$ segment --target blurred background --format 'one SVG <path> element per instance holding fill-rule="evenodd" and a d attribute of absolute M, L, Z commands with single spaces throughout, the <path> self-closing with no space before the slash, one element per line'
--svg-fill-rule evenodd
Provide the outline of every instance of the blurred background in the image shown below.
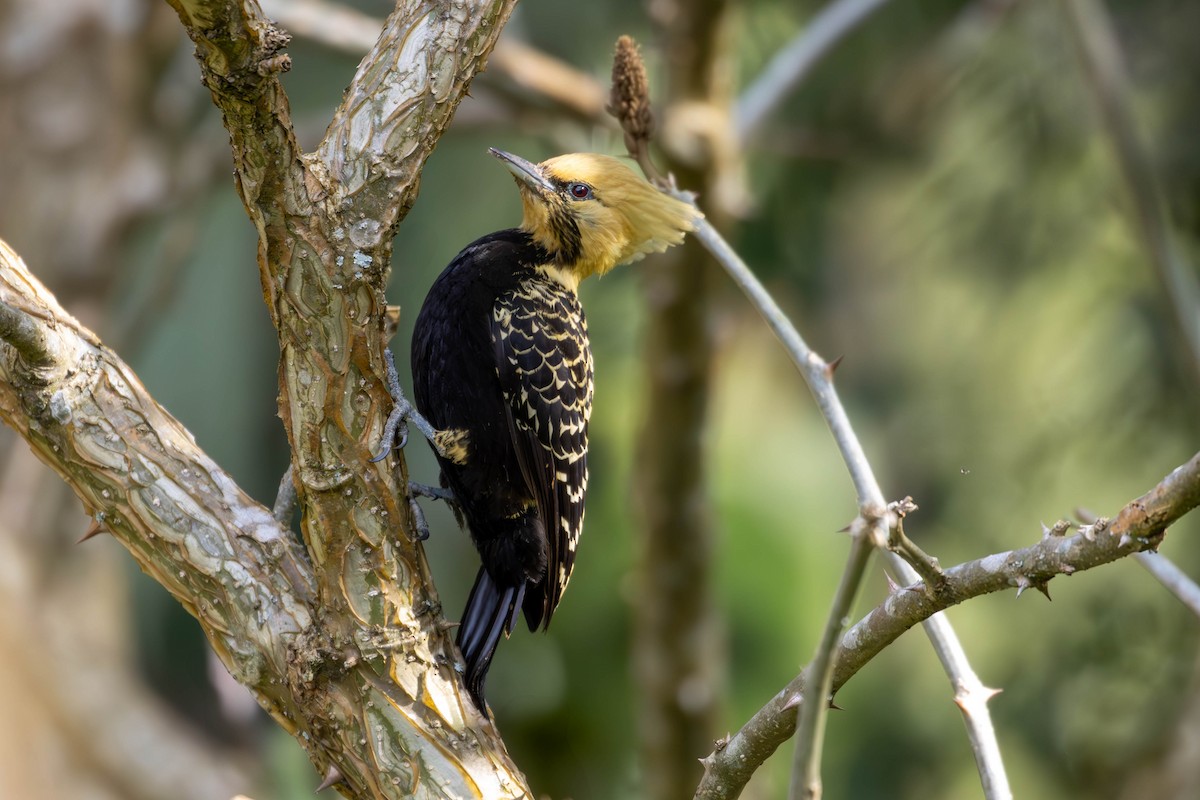
<path fill-rule="evenodd" d="M 1083 507 L 1109 516 L 1191 456 L 1200 441 L 1200 385 L 1135 225 L 1132 205 L 1061 3 L 915 0 L 882 7 L 740 139 L 734 102 L 823 4 L 777 0 L 567 3 L 525 0 L 423 174 L 421 196 L 396 237 L 392 299 L 404 309 L 394 348 L 406 377 L 410 327 L 426 288 L 462 245 L 520 220 L 512 179 L 485 152 L 492 145 L 538 160 L 569 150 L 624 151 L 620 136 L 601 112 L 615 38 L 627 32 L 643 43 L 662 128 L 663 162 L 690 186 L 820 354 L 844 357 L 837 384 L 888 497 L 913 496 L 920 508 L 906 530 L 945 565 L 1036 542 L 1042 527 Z M 844 562 L 856 498 L 830 438 L 798 374 L 737 290 L 697 251 L 680 249 L 583 286 L 598 372 L 586 533 L 571 589 L 548 635 L 517 634 L 501 646 L 488 687 L 499 728 L 537 793 L 575 799 L 690 796 L 713 740 L 738 727 L 808 661 Z M 153 394 L 250 493 L 269 505 L 289 457 L 276 411 L 277 343 L 260 299 L 253 233 L 234 190 L 226 137 L 173 11 L 149 0 L 0 0 L 0 232 L 67 307 L 132 365 Z M 320 781 L 302 752 L 211 659 L 197 625 L 106 536 L 75 547 L 88 522 L 76 500 L 12 432 L 0 433 L 0 797 L 304 799 Z M 1051 582 L 1052 605 L 1037 593 L 984 596 L 949 613 L 983 682 L 1004 691 L 990 704 L 1018 798 L 1179 798 L 1200 796 L 1200 676 L 1196 619 L 1132 560 Z M 829 798 L 970 798 L 981 792 L 953 694 L 922 632 L 907 634 L 844 687 L 829 726 L 824 773 Z M 1200 221 L 1199 5 L 1181 0 L 1106 2 L 1129 71 L 1134 112 L 1183 254 L 1195 265 Z M 353 40 L 338 47 L 297 34 L 285 83 L 304 148 L 318 142 L 358 61 Z M 426 547 L 449 618 L 455 619 L 476 569 L 476 554 L 444 508 L 426 505 L 434 533 Z M 756 776 L 745 797 L 783 797 L 791 759 L 790 742 Z M 1174 528 L 1162 552 L 1200 576 L 1196 515 Z M 856 617 L 887 596 L 887 577 L 875 563 Z M 419 441 L 406 452 L 414 478 L 436 482 L 434 463 Z M 388 3 L 359 0 L 346 5 L 381 19 Z M 276 2 L 277 19 L 304 4 Z"/>

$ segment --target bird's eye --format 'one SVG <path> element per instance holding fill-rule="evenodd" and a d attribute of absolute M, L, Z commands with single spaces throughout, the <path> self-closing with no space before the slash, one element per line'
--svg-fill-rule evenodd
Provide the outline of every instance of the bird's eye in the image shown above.
<path fill-rule="evenodd" d="M 573 199 L 580 200 L 586 200 L 592 198 L 593 194 L 592 187 L 585 183 L 578 182 L 568 184 L 567 189 Z"/>

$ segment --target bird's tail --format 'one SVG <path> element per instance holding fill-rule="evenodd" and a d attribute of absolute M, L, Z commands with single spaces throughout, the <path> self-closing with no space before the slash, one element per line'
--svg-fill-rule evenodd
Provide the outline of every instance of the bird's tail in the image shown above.
<path fill-rule="evenodd" d="M 481 567 L 469 595 L 457 635 L 457 643 L 466 662 L 465 683 L 479 710 L 484 714 L 488 713 L 484 698 L 484 685 L 490 664 L 501 635 L 510 633 L 522 604 L 525 591 L 525 581 L 518 586 L 499 587 L 485 569 Z"/>

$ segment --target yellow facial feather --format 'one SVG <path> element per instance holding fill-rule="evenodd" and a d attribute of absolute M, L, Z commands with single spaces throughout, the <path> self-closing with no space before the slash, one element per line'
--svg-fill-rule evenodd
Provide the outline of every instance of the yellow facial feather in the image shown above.
<path fill-rule="evenodd" d="M 586 199 L 575 199 L 569 191 L 552 192 L 522 183 L 522 196 L 525 214 L 523 225 L 544 247 L 555 253 L 570 252 L 571 247 L 564 247 L 564 222 L 567 215 L 578 231 L 578 249 L 575 257 L 559 264 L 559 268 L 574 274 L 577 281 L 594 274 L 604 274 L 614 266 L 636 260 L 651 252 L 660 252 L 680 243 L 701 214 L 695 207 L 662 193 L 620 160 L 601 154 L 575 153 L 552 158 L 536 166 L 548 183 L 565 188 L 577 183 L 586 184 L 593 193 Z"/>

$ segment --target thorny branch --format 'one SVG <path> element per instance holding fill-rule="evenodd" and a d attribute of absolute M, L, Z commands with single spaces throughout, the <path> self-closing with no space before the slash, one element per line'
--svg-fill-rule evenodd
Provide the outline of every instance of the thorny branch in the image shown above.
<path fill-rule="evenodd" d="M 869 528 L 859 527 L 860 532 L 870 531 L 874 542 L 882 544 L 891 525 L 888 520 L 882 493 L 832 383 L 832 376 L 836 363 L 828 364 L 809 349 L 792 324 L 744 262 L 720 235 L 701 220 L 695 233 L 748 297 L 780 341 L 804 377 L 828 423 L 851 474 L 860 502 L 860 519 L 872 521 Z M 975 750 L 989 755 L 988 761 L 979 763 L 985 785 L 997 783 L 1006 786 L 1004 778 L 993 779 L 986 776 L 1003 775 L 998 748 L 992 746 L 994 733 L 984 707 L 977 707 L 977 714 L 967 719 Z M 962 650 L 952 629 L 943 619 L 933 627 L 927 626 L 927 632 L 939 654 Z M 973 685 L 978 682 L 964 659 L 943 660 L 943 664 L 954 671 L 950 673 L 954 686 Z M 813 670 L 814 674 L 827 674 L 833 663 L 829 649 L 821 649 L 818 654 L 826 656 Z M 889 563 L 902 576 L 915 575 L 902 559 L 894 556 Z M 822 680 L 817 692 L 809 696 L 826 697 L 834 687 Z M 825 713 L 825 703 L 814 703 L 812 714 L 818 718 Z M 811 753 L 808 743 L 798 742 L 797 753 Z M 860 566 L 860 561 L 853 552 L 849 565 Z M 816 731 L 819 719 L 813 719 L 808 730 Z M 811 781 L 810 760 L 800 770 L 808 773 Z M 827 635 L 822 641 L 827 646 L 833 641 Z M 830 615 L 831 625 L 842 618 Z M 1001 792 L 990 797 L 1005 797 Z"/>
<path fill-rule="evenodd" d="M 8 248 L 0 243 L 0 338 L 13 346 L 0 354 L 0 412 L 67 481 L 108 529 L 200 620 L 222 659 L 286 728 L 299 736 L 349 796 L 441 796 L 456 789 L 420 782 L 422 768 L 454 761 L 464 790 L 483 797 L 526 793 L 486 722 L 469 732 L 436 628 L 437 604 L 418 548 L 383 534 L 411 525 L 394 491 L 406 475 L 345 469 L 364 461 L 381 416 L 380 333 L 391 233 L 414 199 L 419 169 L 492 45 L 512 2 L 461 4 L 442 15 L 418 4 L 399 7 L 361 67 L 318 154 L 299 153 L 278 73 L 288 68 L 287 36 L 261 17 L 255 4 L 170 0 L 195 43 L 207 83 L 231 133 L 239 190 L 260 237 L 259 263 L 265 298 L 283 344 L 281 409 L 297 459 L 296 483 L 305 507 L 306 555 L 265 511 L 242 493 L 147 395 L 129 369 L 60 309 Z M 1115 522 L 947 570 L 943 586 L 902 590 L 846 633 L 831 658 L 833 691 L 906 628 L 959 601 L 1015 585 L 1020 589 L 1155 546 L 1169 523 L 1200 502 L 1200 455 L 1120 514 Z M 790 734 L 804 680 L 802 675 L 706 761 L 706 775 L 696 796 L 732 797 L 762 760 L 745 754 L 772 750 Z M 865 510 L 859 520 L 878 535 L 887 510 L 852 431 L 842 447 Z M 797 363 L 803 373 L 818 369 L 832 392 L 832 367 L 804 347 Z M 423 64 L 399 60 L 400 44 L 413 38 L 430 42 Z M 437 688 L 418 706 L 414 675 Z M 836 435 L 850 427 L 825 407 L 813 389 Z M 351 628 L 325 628 L 336 615 L 357 621 Z M 786 345 L 794 331 L 771 325 Z M 348 387 L 368 383 L 364 402 Z M 384 726 L 400 731 L 394 738 L 374 736 Z M 431 721 L 459 738 L 430 733 Z M 406 669 L 393 650 L 420 663 Z M 710 250 L 728 246 L 708 236 Z M 370 737 L 369 755 L 355 750 Z"/>
<path fill-rule="evenodd" d="M 835 692 L 872 659 L 907 630 L 946 609 L 980 595 L 1007 590 L 1044 586 L 1057 575 L 1069 575 L 1115 561 L 1131 554 L 1157 548 L 1169 526 L 1200 504 L 1200 452 L 1173 471 L 1148 493 L 1127 504 L 1111 521 L 1086 526 L 1071 536 L 1047 536 L 1031 547 L 995 554 L 946 569 L 943 589 L 930 593 L 920 582 L 897 590 L 884 602 L 845 632 L 837 651 L 833 685 Z M 737 797 L 753 773 L 795 731 L 795 705 L 805 693 L 808 670 L 803 671 L 717 750 L 705 759 L 706 773 L 695 795 L 698 800 L 724 800 Z"/>
<path fill-rule="evenodd" d="M 906 535 L 903 524 L 906 517 L 919 509 L 910 496 L 902 500 L 889 503 L 889 510 L 894 514 L 895 524 L 889 531 L 886 545 L 889 552 L 899 556 L 918 574 L 927 586 L 937 589 L 944 580 L 944 574 L 936 558 L 928 555 Z"/>
<path fill-rule="evenodd" d="M 853 537 L 847 566 L 810 670 L 820 677 L 818 691 L 810 696 L 827 697 L 832 692 L 833 648 L 866 568 L 871 546 L 882 546 L 896 519 L 892 509 L 886 506 L 883 495 L 831 381 L 838 362 L 827 363 L 809 347 L 750 269 L 707 220 L 700 219 L 693 234 L 723 267 L 763 317 L 802 374 L 828 424 L 851 475 L 859 500 L 859 516 L 851 527 Z M 648 90 L 635 44 L 623 36 L 615 63 L 610 109 L 621 123 L 628 147 L 649 178 L 680 199 L 695 202 L 690 193 L 680 191 L 655 169 L 649 157 L 649 107 Z M 1004 800 L 1011 796 L 985 702 L 959 702 L 963 711 L 988 800 Z M 827 705 L 823 702 L 801 705 L 792 794 L 796 798 L 808 792 L 819 796 L 820 745 Z M 974 674 L 949 623 L 941 617 L 926 624 L 926 631 L 958 695 L 964 687 L 983 686 Z M 899 556 L 892 553 L 891 562 L 895 571 L 909 579 L 916 574 Z"/>
<path fill-rule="evenodd" d="M 801 371 L 832 431 L 850 471 L 863 508 L 864 491 L 875 500 L 874 508 L 883 507 L 882 494 L 832 384 L 832 374 L 837 362 L 828 364 L 810 350 L 770 295 L 737 254 L 717 232 L 700 219 L 695 233 L 748 297 Z M 955 633 L 947 620 L 939 616 L 925 621 L 926 632 L 956 691 L 956 700 L 962 710 L 987 800 L 1004 800 L 1011 795 L 995 735 L 986 706 L 987 691 L 971 669 Z M 889 553 L 887 559 L 892 569 L 906 581 L 916 580 L 918 574 L 897 554 Z M 873 534 L 878 544 L 886 539 L 886 527 L 879 526 Z M 963 687 L 978 689 L 974 695 L 962 700 Z M 827 696 L 837 686 L 826 686 L 818 696 Z M 811 713 L 824 714 L 824 704 L 820 710 Z M 703 796 L 703 782 L 697 796 Z M 884 518 L 874 517 L 880 523 Z"/>

